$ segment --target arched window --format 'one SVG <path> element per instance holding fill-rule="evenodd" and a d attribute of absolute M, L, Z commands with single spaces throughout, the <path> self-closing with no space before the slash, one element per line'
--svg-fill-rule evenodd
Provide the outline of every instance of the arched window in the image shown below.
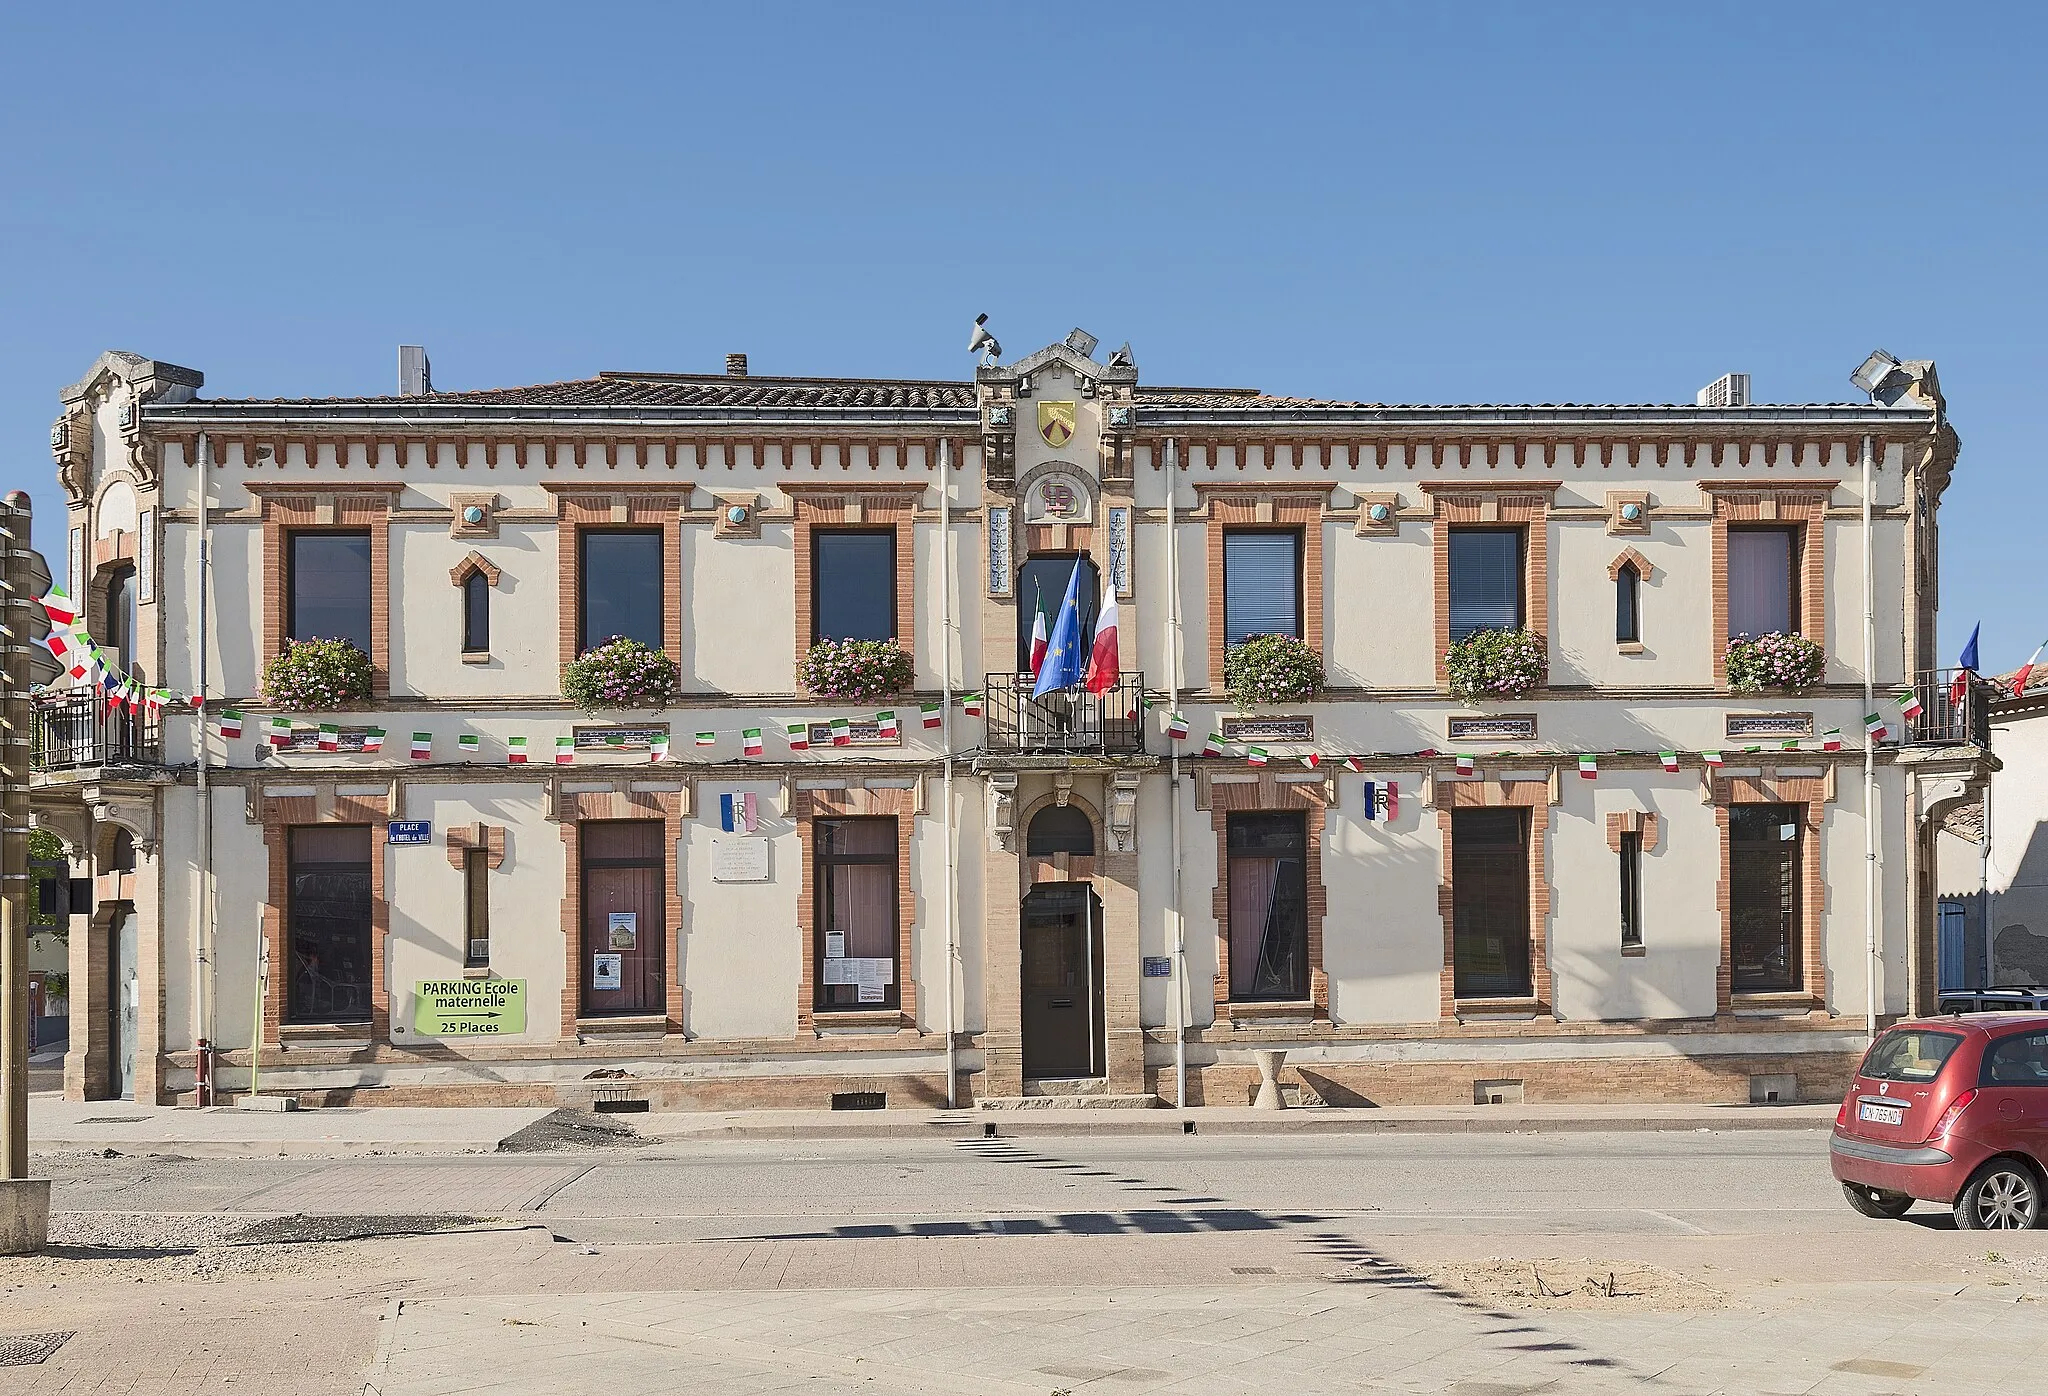
<path fill-rule="evenodd" d="M 462 584 L 463 608 L 463 651 L 473 653 L 487 652 L 490 648 L 490 581 L 481 570 L 472 570 Z"/>
<path fill-rule="evenodd" d="M 1615 574 L 1616 596 L 1616 643 L 1639 643 L 1641 638 L 1640 611 L 1640 574 L 1634 562 L 1625 562 Z"/>
<path fill-rule="evenodd" d="M 1027 856 L 1046 856 L 1063 853 L 1090 856 L 1096 854 L 1093 824 L 1084 811 L 1074 806 L 1049 805 L 1034 816 L 1027 830 L 1026 847 Z"/>

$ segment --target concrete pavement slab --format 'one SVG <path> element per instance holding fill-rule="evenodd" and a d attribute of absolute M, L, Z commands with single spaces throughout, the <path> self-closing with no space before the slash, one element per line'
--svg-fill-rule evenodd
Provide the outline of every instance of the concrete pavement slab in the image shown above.
<path fill-rule="evenodd" d="M 552 1113 L 546 1109 L 397 1107 L 325 1109 L 285 1113 L 253 1112 L 224 1107 L 206 1109 L 146 1106 L 123 1101 L 74 1102 L 46 1094 L 31 1098 L 29 1131 L 32 1149 L 114 1148 L 129 1153 L 174 1153 L 192 1157 L 329 1156 L 380 1153 L 487 1153 L 495 1150 L 501 1141 Z"/>

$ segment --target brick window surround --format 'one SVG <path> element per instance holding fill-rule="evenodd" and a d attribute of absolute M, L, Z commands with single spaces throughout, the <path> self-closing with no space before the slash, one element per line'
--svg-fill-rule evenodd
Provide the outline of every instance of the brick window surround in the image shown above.
<path fill-rule="evenodd" d="M 658 487 L 609 492 L 567 486 L 547 485 L 556 501 L 559 586 L 558 659 L 564 667 L 576 659 L 581 590 L 579 546 L 582 532 L 588 528 L 660 528 L 662 533 L 663 589 L 663 649 L 680 668 L 682 660 L 683 587 L 680 514 L 690 495 L 689 482 L 666 482 Z"/>
<path fill-rule="evenodd" d="M 1457 526 L 1522 526 L 1525 531 L 1524 554 L 1525 627 L 1548 643 L 1549 629 L 1548 512 L 1558 484 L 1551 482 L 1508 485 L 1424 482 L 1421 487 L 1433 505 L 1434 627 L 1434 671 L 1437 688 L 1448 690 L 1446 656 L 1450 648 L 1450 531 Z"/>
<path fill-rule="evenodd" d="M 1435 785 L 1442 854 L 1439 906 L 1443 936 L 1443 957 L 1440 978 L 1440 1017 L 1446 1022 L 1456 1019 L 1460 1007 L 1505 1006 L 1532 1008 L 1539 1014 L 1553 1013 L 1552 974 L 1548 957 L 1548 924 L 1551 911 L 1551 894 L 1547 868 L 1547 843 L 1551 795 L 1550 781 L 1453 780 L 1439 775 Z M 1461 808 L 1524 807 L 1529 810 L 1529 948 L 1532 1000 L 1476 1000 L 1455 997 L 1454 858 L 1454 811 Z"/>
<path fill-rule="evenodd" d="M 922 483 L 888 487 L 866 486 L 857 489 L 844 486 L 782 485 L 783 491 L 791 498 L 794 512 L 794 660 L 800 663 L 809 653 L 814 622 L 813 585 L 814 533 L 820 529 L 893 529 L 895 537 L 895 569 L 894 614 L 896 643 L 908 653 L 915 655 L 916 573 L 913 528 L 916 507 L 926 485 Z"/>
<path fill-rule="evenodd" d="M 254 483 L 246 487 L 258 500 L 262 523 L 263 561 L 260 669 L 284 649 L 289 584 L 288 543 L 290 535 L 317 532 L 368 532 L 371 546 L 371 637 L 372 697 L 388 697 L 390 672 L 390 598 L 389 515 L 401 485 L 352 484 L 347 490 Z"/>
<path fill-rule="evenodd" d="M 1836 482 L 1824 481 L 1773 484 L 1750 481 L 1702 481 L 1700 487 L 1712 505 L 1712 672 L 1716 688 L 1727 691 L 1726 649 L 1729 618 L 1728 535 L 1730 524 L 1760 523 L 1798 526 L 1800 632 L 1817 643 L 1826 644 L 1826 551 L 1824 518 L 1829 494 Z"/>
<path fill-rule="evenodd" d="M 1827 776 L 1780 777 L 1767 767 L 1755 776 L 1714 777 L 1711 794 L 1720 844 L 1720 869 L 1715 901 L 1720 920 L 1720 958 L 1716 979 L 1717 1013 L 1726 1014 L 1738 1006 L 1774 1005 L 1789 1011 L 1824 1011 L 1826 1003 L 1827 972 L 1823 948 L 1823 916 L 1827 894 L 1819 845 L 1826 804 L 1831 797 Z M 1735 995 L 1732 989 L 1732 885 L 1729 810 L 1735 804 L 1804 805 L 1803 824 L 1807 834 L 1800 842 L 1802 988 L 1792 991 Z"/>
<path fill-rule="evenodd" d="M 913 788 L 845 788 L 795 791 L 791 809 L 801 849 L 801 877 L 796 910 L 801 944 L 801 969 L 797 1000 L 797 1034 L 816 1034 L 821 1023 L 843 1026 L 893 1027 L 902 1030 L 916 1030 L 919 988 L 912 957 L 916 902 L 911 881 L 912 850 L 919 793 Z M 814 951 L 817 936 L 815 842 L 815 820 L 844 817 L 896 816 L 899 1008 L 875 1011 L 815 1008 Z"/>
<path fill-rule="evenodd" d="M 1206 603 L 1208 630 L 1208 685 L 1213 691 L 1223 683 L 1225 622 L 1224 615 L 1224 535 L 1227 529 L 1298 529 L 1302 537 L 1301 561 L 1302 638 L 1319 655 L 1325 654 L 1324 521 L 1334 486 L 1271 482 L 1233 483 L 1197 483 L 1193 487 L 1206 517 Z M 1191 658 L 1190 681 L 1198 675 Z"/>
<path fill-rule="evenodd" d="M 361 1035 L 348 1025 L 282 1025 L 290 961 L 285 926 L 289 894 L 290 835 L 292 828 L 325 825 L 365 825 L 370 829 L 371 917 L 371 1009 L 368 1034 L 373 1044 L 386 1043 L 390 1035 L 390 1003 L 387 973 L 389 917 L 385 848 L 390 809 L 387 797 L 345 796 L 324 792 L 309 796 L 261 797 L 263 839 L 267 852 L 268 893 L 260 916 L 269 969 L 264 998 L 264 1042 L 273 1047 L 286 1038 L 311 1044 L 323 1038 L 355 1038 Z"/>
<path fill-rule="evenodd" d="M 561 793 L 558 809 L 566 872 L 561 917 L 565 972 L 561 1001 L 561 1037 L 573 1041 L 587 1028 L 597 1032 L 653 1028 L 651 1017 L 580 1019 L 583 942 L 581 824 L 585 821 L 663 820 L 666 1007 L 660 1026 L 666 1035 L 683 1035 L 684 998 L 680 952 L 684 914 L 677 851 L 683 832 L 685 801 L 682 790 L 660 791 L 585 791 Z"/>
<path fill-rule="evenodd" d="M 1217 965 L 1213 987 L 1214 1015 L 1219 1023 L 1268 1017 L 1301 1017 L 1305 1013 L 1317 1022 L 1330 1020 L 1328 977 L 1323 960 L 1327 899 L 1322 867 L 1325 814 L 1330 802 L 1329 784 L 1322 780 L 1280 780 L 1274 772 L 1264 771 L 1253 781 L 1223 782 L 1204 772 L 1197 777 L 1197 806 L 1209 810 L 1217 845 L 1217 875 L 1211 905 L 1217 928 Z M 1305 860 L 1309 996 L 1306 1003 L 1232 1002 L 1230 991 L 1228 814 L 1235 812 L 1305 812 L 1308 838 Z"/>

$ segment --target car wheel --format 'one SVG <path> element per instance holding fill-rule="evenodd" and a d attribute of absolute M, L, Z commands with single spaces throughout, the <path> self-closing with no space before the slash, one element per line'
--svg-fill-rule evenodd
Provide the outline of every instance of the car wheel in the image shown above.
<path fill-rule="evenodd" d="M 1845 1181 L 1842 1185 L 1844 1194 L 1852 1208 L 1864 1216 L 1877 1219 L 1897 1219 L 1903 1217 L 1913 1204 L 1914 1199 L 1909 1195 L 1884 1191 Z"/>
<path fill-rule="evenodd" d="M 2040 1223 L 2042 1214 L 2042 1187 L 2032 1170 L 2015 1160 L 1997 1159 L 1981 1168 L 1960 1191 L 1953 1208 L 1958 1227 L 1965 1230 L 2032 1229 Z"/>

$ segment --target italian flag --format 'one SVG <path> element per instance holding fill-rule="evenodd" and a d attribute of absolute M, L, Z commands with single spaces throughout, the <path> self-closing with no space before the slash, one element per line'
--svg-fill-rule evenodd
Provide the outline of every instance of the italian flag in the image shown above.
<path fill-rule="evenodd" d="M 843 717 L 834 717 L 830 722 L 831 743 L 834 747 L 851 745 L 851 728 L 850 719 Z"/>
<path fill-rule="evenodd" d="M 982 716 L 985 698 L 982 693 L 977 692 L 965 696 L 959 701 L 966 716 Z"/>
<path fill-rule="evenodd" d="M 761 729 L 744 729 L 742 734 L 743 740 L 743 754 L 750 757 L 763 755 L 764 751 L 762 733 Z"/>
<path fill-rule="evenodd" d="M 372 727 L 367 730 L 362 750 L 367 753 L 375 753 L 380 751 L 386 735 L 384 729 Z"/>
<path fill-rule="evenodd" d="M 605 744 L 609 747 L 623 749 L 626 740 L 623 732 L 612 732 L 605 735 Z"/>
<path fill-rule="evenodd" d="M 565 735 L 556 737 L 555 746 L 555 764 L 562 765 L 573 764 L 575 756 L 575 747 L 573 735 Z"/>
<path fill-rule="evenodd" d="M 527 764 L 527 738 L 523 735 L 507 737 L 507 764 Z"/>
<path fill-rule="evenodd" d="M 1207 737 L 1200 755 L 1207 757 L 1219 757 L 1225 754 L 1225 741 L 1220 733 L 1212 733 Z"/>
<path fill-rule="evenodd" d="M 1702 752 L 1702 759 L 1709 768 L 1721 768 L 1724 764 L 1724 754 L 1717 750 Z"/>
<path fill-rule="evenodd" d="M 1036 608 L 1029 648 L 1029 668 L 1034 677 L 1038 674 L 1049 645 L 1050 624 L 1045 608 L 1042 589 L 1036 593 Z"/>
<path fill-rule="evenodd" d="M 53 584 L 49 591 L 39 601 L 53 625 L 69 627 L 76 622 L 78 613 L 75 604 L 62 587 Z"/>
<path fill-rule="evenodd" d="M 1318 769 L 1321 759 L 1319 753 L 1311 751 L 1300 757 L 1302 764 L 1309 769 Z"/>
<path fill-rule="evenodd" d="M 1120 678 L 1118 639 L 1118 612 L 1114 585 L 1109 572 L 1105 569 L 1102 582 L 1102 592 L 1092 649 L 1084 679 L 1084 687 L 1089 693 L 1101 694 L 1115 686 Z"/>
<path fill-rule="evenodd" d="M 1168 737 L 1174 740 L 1184 740 L 1189 737 L 1190 729 L 1188 720 L 1183 713 L 1168 713 L 1165 719 L 1165 730 Z"/>
<path fill-rule="evenodd" d="M 1675 773 L 1680 769 L 1678 754 L 1674 751 L 1663 751 L 1659 753 L 1663 769 L 1669 773 Z"/>
<path fill-rule="evenodd" d="M 472 734 L 466 734 L 458 737 L 458 747 L 461 755 L 474 757 L 480 752 L 480 740 L 479 736 Z"/>
<path fill-rule="evenodd" d="M 662 731 L 651 735 L 649 741 L 649 752 L 648 759 L 650 763 L 661 763 L 669 758 L 671 739 L 669 733 Z"/>
<path fill-rule="evenodd" d="M 317 745 L 319 750 L 326 752 L 338 751 L 339 735 L 338 725 L 333 724 L 321 724 L 318 730 Z"/>
<path fill-rule="evenodd" d="M 699 748 L 708 748 L 716 746 L 716 732 L 701 731 L 695 734 L 695 746 Z"/>
<path fill-rule="evenodd" d="M 940 728 L 943 723 L 943 712 L 941 704 L 920 704 L 920 710 L 923 727 L 928 730 Z"/>
<path fill-rule="evenodd" d="M 236 710 L 226 710 L 220 716 L 220 730 L 222 737 L 230 739 L 239 739 L 243 734 L 243 714 Z"/>
<path fill-rule="evenodd" d="M 1264 748 L 1256 746 L 1249 746 L 1246 751 L 1246 758 L 1249 764 L 1255 766 L 1263 766 L 1267 764 L 1269 757 L 1268 751 Z"/>
<path fill-rule="evenodd" d="M 809 725 L 804 722 L 792 722 L 785 725 L 786 742 L 792 751 L 800 751 L 809 749 Z"/>
<path fill-rule="evenodd" d="M 1597 779 L 1599 773 L 1597 756 L 1590 754 L 1579 756 L 1579 773 L 1582 779 Z"/>
<path fill-rule="evenodd" d="M 1363 761 L 1358 757 L 1354 756 L 1346 759 L 1344 763 L 1346 769 L 1361 774 L 1365 769 Z"/>
<path fill-rule="evenodd" d="M 1803 751 L 1803 743 L 1797 739 L 1786 739 L 1781 746 L 1781 750 L 1791 752 Z"/>
<path fill-rule="evenodd" d="M 1924 710 L 1923 706 L 1914 690 L 1901 690 L 1897 697 L 1897 701 L 1902 710 L 1902 717 L 1908 721 L 1916 719 Z"/>
<path fill-rule="evenodd" d="M 1880 715 L 1874 713 L 1866 716 L 1866 732 L 1871 741 L 1883 741 L 1887 735 L 1887 727 Z"/>
<path fill-rule="evenodd" d="M 2024 695 L 2031 675 L 2037 666 L 2044 651 L 2048 651 L 2048 642 L 2044 642 L 2032 655 L 2026 663 L 2015 673 L 2013 681 L 2013 692 L 2016 697 Z"/>
<path fill-rule="evenodd" d="M 1475 761 L 1473 756 L 1461 754 L 1454 757 L 1456 775 L 1473 775 L 1475 770 Z"/>
<path fill-rule="evenodd" d="M 289 717 L 275 717 L 268 722 L 268 743 L 275 747 L 288 746 L 292 740 L 293 724 Z"/>
<path fill-rule="evenodd" d="M 900 736 L 900 729 L 897 717 L 893 710 L 881 711 L 876 716 L 880 736 L 884 738 L 896 738 Z"/>
<path fill-rule="evenodd" d="M 1838 752 L 1842 750 L 1843 743 L 1840 728 L 1831 728 L 1824 733 L 1822 746 L 1825 752 Z"/>
<path fill-rule="evenodd" d="M 428 732 L 414 732 L 411 737 L 410 758 L 417 761 L 424 761 L 430 759 L 432 748 L 432 734 Z"/>

